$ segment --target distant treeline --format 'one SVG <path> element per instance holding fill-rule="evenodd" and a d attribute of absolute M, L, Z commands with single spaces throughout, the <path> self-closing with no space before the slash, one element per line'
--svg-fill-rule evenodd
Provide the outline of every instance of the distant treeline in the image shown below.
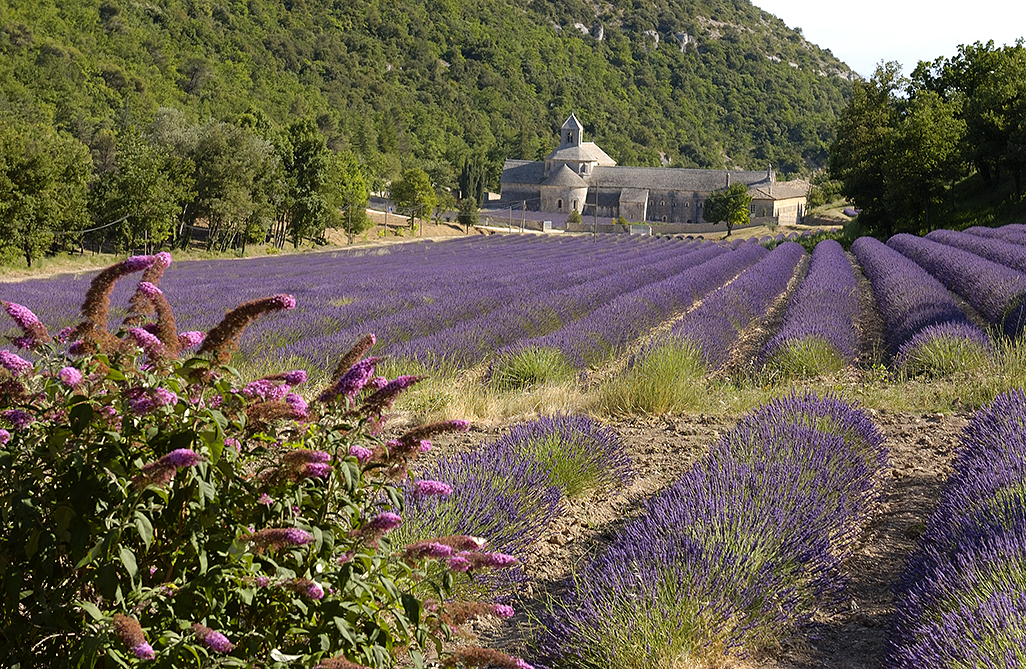
<path fill-rule="evenodd" d="M 281 248 L 288 240 L 297 246 L 301 240 L 322 238 L 326 228 L 346 228 L 358 233 L 365 227 L 368 190 L 359 162 L 351 152 L 330 150 L 313 121 L 298 121 L 277 132 L 267 127 L 211 121 L 190 125 L 180 111 L 160 109 L 151 125 L 141 132 L 131 127 L 97 133 L 90 147 L 63 131 L 10 119 L 0 120 L 0 250 L 5 258 L 21 257 L 29 264 L 43 255 L 89 247 L 120 252 L 188 246 L 198 228 L 208 251 L 245 247 L 245 243 L 271 241 Z"/>
<path fill-rule="evenodd" d="M 993 42 L 961 46 L 954 57 L 920 62 L 909 77 L 904 77 L 897 62 L 879 66 L 871 80 L 856 82 L 850 104 L 840 118 L 830 156 L 830 176 L 843 182 L 842 192 L 860 211 L 859 220 L 869 233 L 885 238 L 899 232 L 922 233 L 945 225 L 943 217 L 959 205 L 954 195 L 956 184 L 971 175 L 978 175 L 985 189 L 1002 198 L 1001 182 L 1012 184 L 1012 205 L 1023 201 L 1022 175 L 1026 165 L 1026 48 L 1020 39 L 1015 45 L 996 48 Z"/>

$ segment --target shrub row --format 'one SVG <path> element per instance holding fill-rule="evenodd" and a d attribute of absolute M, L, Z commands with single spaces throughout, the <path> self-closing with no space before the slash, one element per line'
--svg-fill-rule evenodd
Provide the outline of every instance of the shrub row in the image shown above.
<path fill-rule="evenodd" d="M 683 666 L 753 649 L 808 620 L 816 608 L 833 600 L 843 585 L 840 569 L 864 523 L 878 502 L 880 475 L 887 461 L 880 433 L 863 412 L 838 399 L 807 394 L 774 401 L 746 415 L 706 456 L 674 484 L 645 503 L 643 515 L 626 523 L 605 551 L 585 565 L 564 596 L 541 621 L 539 646 L 545 662 L 562 667 L 593 667 Z"/>
<path fill-rule="evenodd" d="M 962 438 L 962 446 L 936 512 L 930 518 L 919 549 L 908 562 L 898 590 L 895 615 L 884 666 L 890 669 L 937 669 L 949 667 L 1021 667 L 1026 665 L 1026 649 L 1022 638 L 1026 615 L 1026 406 L 1026 394 L 1021 389 L 1002 394 L 974 415 Z"/>

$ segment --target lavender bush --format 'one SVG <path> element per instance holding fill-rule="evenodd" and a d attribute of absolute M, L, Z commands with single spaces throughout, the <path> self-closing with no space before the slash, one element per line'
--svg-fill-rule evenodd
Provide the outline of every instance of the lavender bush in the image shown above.
<path fill-rule="evenodd" d="M 762 363 L 773 369 L 801 376 L 814 375 L 827 371 L 835 371 L 853 362 L 856 356 L 858 339 L 855 327 L 859 312 L 858 287 L 852 266 L 839 243 L 833 240 L 825 240 L 816 245 L 808 273 L 789 304 L 780 329 L 766 344 L 759 355 Z"/>
<path fill-rule="evenodd" d="M 1026 325 L 1026 276 L 1008 267 L 982 258 L 974 254 L 927 239 L 907 234 L 897 234 L 888 241 L 888 245 L 912 259 L 953 292 L 961 296 L 993 325 L 999 328 L 1008 336 L 1017 337 Z"/>
<path fill-rule="evenodd" d="M 1026 614 L 1026 589 L 1023 584 L 1022 565 L 1026 563 L 1026 394 L 1019 390 L 1002 394 L 975 414 L 965 432 L 955 466 L 936 511 L 929 520 L 921 548 L 910 558 L 899 587 L 895 613 L 884 666 L 890 668 L 923 668 L 962 666 L 1017 667 L 1026 663 L 1026 651 L 1021 634 Z"/>
<path fill-rule="evenodd" d="M 708 368 L 713 371 L 723 365 L 739 333 L 756 319 L 762 317 L 774 299 L 785 290 L 805 252 L 803 247 L 793 242 L 783 242 L 764 258 L 741 274 L 732 282 L 704 298 L 702 304 L 691 312 L 673 327 L 670 338 L 691 342 L 701 353 Z"/>
<path fill-rule="evenodd" d="M 559 487 L 565 496 L 573 498 L 591 490 L 608 490 L 618 486 L 628 486 L 633 478 L 631 462 L 624 443 L 615 430 L 583 415 L 559 414 L 512 426 L 496 443 L 496 447 L 509 447 L 517 460 L 540 462 L 548 471 L 550 483 Z"/>
<path fill-rule="evenodd" d="M 874 238 L 862 236 L 850 246 L 871 284 L 878 311 L 886 327 L 886 339 L 889 351 L 899 366 L 911 357 L 913 350 L 937 337 L 957 337 L 964 340 L 965 347 L 989 339 L 985 333 L 972 323 L 958 305 L 953 295 L 938 281 L 912 260 Z M 949 348 L 957 348 L 961 343 Z"/>
<path fill-rule="evenodd" d="M 467 650 L 447 651 L 444 645 L 457 603 L 423 601 L 415 592 L 433 577 L 435 598 L 448 598 L 449 573 L 509 566 L 515 558 L 483 550 L 483 541 L 467 537 L 435 537 L 426 545 L 402 547 L 390 536 L 406 520 L 400 484 L 424 441 L 439 432 L 467 427 L 462 421 L 418 427 L 385 444 L 378 436 L 394 399 L 419 379 L 407 376 L 387 381 L 374 377 L 374 358 L 363 358 L 375 341 L 367 336 L 338 361 L 329 384 L 310 403 L 295 389 L 309 381 L 305 370 L 292 370 L 246 383 L 219 362 L 229 358 L 241 332 L 267 313 L 294 310 L 297 301 L 288 293 L 252 300 L 234 309 L 207 332 L 178 332 L 170 305 L 158 285 L 171 256 L 135 256 L 100 273 L 88 287 L 80 321 L 55 337 L 24 305 L 2 303 L 20 330 L 15 340 L 32 360 L 11 351 L 0 352 L 0 578 L 4 584 L 0 629 L 0 663 L 9 666 L 127 666 L 149 661 L 153 666 L 386 667 L 402 661 L 420 667 L 428 661 L 476 666 Z M 108 326 L 111 293 L 119 279 L 140 271 L 144 273 L 129 303 L 131 311 L 115 335 Z M 514 659 L 491 652 L 507 666 L 527 666 Z M 494 609 L 474 609 L 480 614 L 506 614 Z"/>
<path fill-rule="evenodd" d="M 836 596 L 842 583 L 838 568 L 873 502 L 882 464 L 881 436 L 862 412 L 834 398 L 803 395 L 774 402 L 746 416 L 711 453 L 666 490 L 647 501 L 642 516 L 627 522 L 605 551 L 585 565 L 566 598 L 554 603 L 542 622 L 540 646 L 545 660 L 559 667 L 639 667 L 722 661 L 724 655 L 758 647 L 808 619 L 819 604 Z"/>

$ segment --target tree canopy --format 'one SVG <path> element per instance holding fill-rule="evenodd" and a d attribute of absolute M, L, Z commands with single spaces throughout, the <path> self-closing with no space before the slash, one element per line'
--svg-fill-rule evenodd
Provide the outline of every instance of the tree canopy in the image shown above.
<path fill-rule="evenodd" d="M 750 207 L 752 199 L 745 184 L 736 183 L 723 189 L 715 191 L 709 195 L 704 204 L 703 215 L 706 221 L 714 223 L 726 222 L 727 227 L 727 236 L 729 237 L 734 227 L 746 225 L 750 222 Z"/>

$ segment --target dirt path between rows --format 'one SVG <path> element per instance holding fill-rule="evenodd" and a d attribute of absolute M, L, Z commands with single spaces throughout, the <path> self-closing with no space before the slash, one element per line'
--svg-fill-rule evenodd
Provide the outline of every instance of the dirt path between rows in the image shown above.
<path fill-rule="evenodd" d="M 845 567 L 849 581 L 843 606 L 818 612 L 812 624 L 774 649 L 727 665 L 736 669 L 809 669 L 821 667 L 870 669 L 881 666 L 893 604 L 893 590 L 946 481 L 967 417 L 936 414 L 870 413 L 885 436 L 891 464 L 885 475 L 882 505 L 868 523 L 854 556 Z M 484 643 L 528 659 L 534 655 L 526 624 L 530 614 L 540 612 L 547 597 L 557 597 L 566 586 L 566 577 L 606 546 L 626 519 L 639 513 L 644 500 L 668 485 L 696 462 L 734 421 L 730 418 L 699 416 L 636 417 L 612 423 L 626 443 L 636 467 L 637 477 L 630 487 L 606 493 L 593 494 L 568 503 L 564 514 L 553 522 L 542 537 L 533 556 L 525 566 L 531 580 L 517 603 L 518 615 L 507 621 L 478 624 L 474 629 Z M 497 426 L 461 435 L 439 451 L 464 450 L 497 436 L 502 430 Z"/>

